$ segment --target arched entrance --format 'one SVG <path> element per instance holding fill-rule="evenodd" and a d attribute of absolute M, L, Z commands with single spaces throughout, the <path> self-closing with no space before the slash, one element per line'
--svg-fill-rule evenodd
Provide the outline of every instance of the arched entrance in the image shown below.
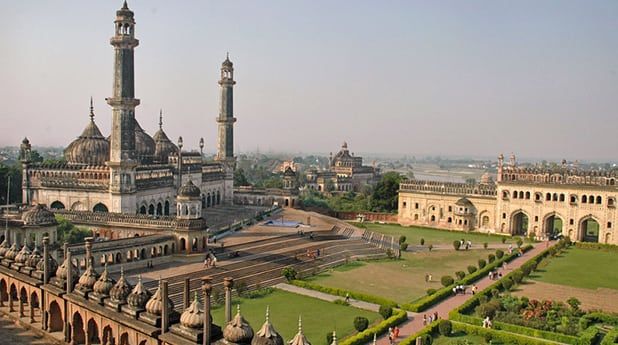
<path fill-rule="evenodd" d="M 555 214 L 553 214 L 546 217 L 544 223 L 544 235 L 551 237 L 561 234 L 563 230 L 563 221 L 560 217 Z"/>
<path fill-rule="evenodd" d="M 119 345 L 129 345 L 129 338 L 128 333 L 123 333 L 120 338 L 120 340 Z"/>
<path fill-rule="evenodd" d="M 55 201 L 51 203 L 50 208 L 53 209 L 65 209 L 65 205 L 61 202 L 59 201 Z"/>
<path fill-rule="evenodd" d="M 526 236 L 528 231 L 528 224 L 529 220 L 527 215 L 522 211 L 518 211 L 513 214 L 511 222 L 511 234 L 513 235 Z"/>
<path fill-rule="evenodd" d="M 142 205 L 140 208 L 140 209 L 139 213 L 141 214 L 145 214 L 147 213 L 146 208 L 146 206 Z"/>
<path fill-rule="evenodd" d="M 169 216 L 170 212 L 169 213 L 170 205 L 169 201 L 165 201 L 164 206 L 164 215 Z"/>
<path fill-rule="evenodd" d="M 180 241 L 180 249 L 181 251 L 185 251 L 186 249 L 186 240 L 183 238 L 181 238 Z"/>
<path fill-rule="evenodd" d="M 108 210 L 107 206 L 102 203 L 97 203 L 93 208 L 93 212 L 98 212 L 107 213 L 108 211 Z"/>
<path fill-rule="evenodd" d="M 163 215 L 163 207 L 161 203 L 159 202 L 157 205 L 156 215 Z"/>
<path fill-rule="evenodd" d="M 98 327 L 94 319 L 90 319 L 88 322 L 87 335 L 89 340 L 88 344 L 100 344 L 101 342 L 99 336 Z"/>
<path fill-rule="evenodd" d="M 591 217 L 587 217 L 580 222 L 580 237 L 581 241 L 586 242 L 599 242 L 599 232 L 600 228 L 599 224 L 596 220 Z"/>
<path fill-rule="evenodd" d="M 48 328 L 50 332 L 58 332 L 63 330 L 63 323 L 62 314 L 59 306 L 56 301 L 54 301 L 50 304 L 49 313 L 49 323 Z"/>
<path fill-rule="evenodd" d="M 8 301 L 8 293 L 7 284 L 5 280 L 3 279 L 1 280 L 0 281 L 0 306 L 4 306 L 4 302 Z"/>
<path fill-rule="evenodd" d="M 71 344 L 85 344 L 85 336 L 83 320 L 80 314 L 76 312 L 73 316 L 72 329 L 72 340 Z"/>
<path fill-rule="evenodd" d="M 112 330 L 110 326 L 106 326 L 103 330 L 103 340 L 102 344 L 112 344 L 113 342 L 113 337 Z"/>

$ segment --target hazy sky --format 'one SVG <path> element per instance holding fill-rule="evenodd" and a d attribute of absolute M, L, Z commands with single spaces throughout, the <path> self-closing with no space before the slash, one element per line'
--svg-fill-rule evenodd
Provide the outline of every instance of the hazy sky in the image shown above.
<path fill-rule="evenodd" d="M 261 150 L 319 152 L 336 151 L 345 139 L 353 152 L 492 156 L 514 152 L 520 156 L 577 159 L 617 159 L 618 109 L 618 1 L 494 1 L 264 1 L 173 1 L 129 0 L 136 17 L 136 37 L 141 41 L 135 52 L 136 96 L 142 100 L 136 115 L 143 128 L 152 135 L 157 128 L 159 107 L 164 109 L 164 128 L 173 141 L 182 134 L 187 148 L 195 147 L 203 135 L 209 152 L 215 147 L 219 68 L 227 50 L 236 68 L 235 109 L 235 146 L 242 151 Z M 26 134 L 34 145 L 67 145 L 87 125 L 89 96 L 94 96 L 96 121 L 105 136 L 110 133 L 111 109 L 103 99 L 112 95 L 113 47 L 109 44 L 116 10 L 122 6 L 121 1 L 0 1 L 0 118 L 2 125 L 0 145 L 17 144 Z"/>

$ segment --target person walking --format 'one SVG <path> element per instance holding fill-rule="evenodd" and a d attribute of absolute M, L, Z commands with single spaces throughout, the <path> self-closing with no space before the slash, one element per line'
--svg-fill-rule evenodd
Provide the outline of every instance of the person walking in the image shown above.
<path fill-rule="evenodd" d="M 348 303 L 350 302 L 350 296 L 348 292 L 346 292 L 345 298 L 345 302 Z"/>
<path fill-rule="evenodd" d="M 213 255 L 212 262 L 212 267 L 215 268 L 216 268 L 216 264 L 217 260 L 216 256 Z"/>
<path fill-rule="evenodd" d="M 427 315 L 425 314 L 423 314 L 423 326 L 426 326 L 427 324 L 428 318 L 427 320 Z"/>
<path fill-rule="evenodd" d="M 393 328 L 391 327 L 390 326 L 388 330 L 389 344 L 393 345 L 391 344 L 393 344 Z"/>

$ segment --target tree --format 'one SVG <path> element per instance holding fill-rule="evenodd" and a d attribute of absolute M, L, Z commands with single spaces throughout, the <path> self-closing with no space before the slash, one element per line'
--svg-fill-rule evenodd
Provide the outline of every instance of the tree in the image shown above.
<path fill-rule="evenodd" d="M 244 169 L 240 168 L 238 168 L 234 173 L 234 185 L 237 186 L 246 186 L 250 185 L 250 184 L 245 175 Z"/>
<path fill-rule="evenodd" d="M 354 328 L 359 332 L 361 332 L 368 328 L 369 323 L 369 321 L 367 318 L 359 316 L 356 316 L 354 320 Z"/>
<path fill-rule="evenodd" d="M 282 274 L 286 279 L 287 281 L 291 281 L 296 279 L 297 275 L 297 271 L 292 267 L 287 267 L 282 270 Z"/>
<path fill-rule="evenodd" d="M 573 297 L 571 297 L 566 301 L 568 305 L 572 308 L 573 311 L 578 311 L 581 304 L 581 303 L 577 298 Z"/>
<path fill-rule="evenodd" d="M 379 313 L 385 320 L 389 318 L 393 314 L 393 310 L 392 307 L 384 305 L 381 305 L 379 308 Z"/>
<path fill-rule="evenodd" d="M 21 167 L 20 163 L 12 165 L 6 165 L 0 162 L 0 203 L 3 205 L 7 204 L 7 186 L 9 175 L 10 177 L 10 185 L 9 198 L 8 203 L 18 203 L 22 202 L 22 176 Z"/>
<path fill-rule="evenodd" d="M 453 242 L 453 246 L 456 251 L 460 249 L 461 243 L 459 240 L 454 240 Z"/>
<path fill-rule="evenodd" d="M 77 227 L 72 223 L 66 219 L 60 216 L 55 216 L 58 223 L 57 229 L 57 233 L 59 242 L 67 242 L 70 244 L 83 243 L 86 237 L 93 236 L 90 230 L 85 229 Z"/>
<path fill-rule="evenodd" d="M 371 210 L 378 212 L 392 212 L 397 210 L 398 206 L 398 197 L 399 183 L 401 182 L 402 178 L 400 174 L 396 172 L 387 172 L 382 177 L 375 187 L 371 200 Z"/>
<path fill-rule="evenodd" d="M 451 334 L 452 330 L 452 323 L 448 320 L 440 320 L 440 321 L 438 325 L 439 333 L 444 336 L 448 336 Z"/>
<path fill-rule="evenodd" d="M 454 283 L 454 279 L 450 276 L 448 275 L 446 275 L 441 277 L 441 284 L 445 287 L 452 285 Z"/>

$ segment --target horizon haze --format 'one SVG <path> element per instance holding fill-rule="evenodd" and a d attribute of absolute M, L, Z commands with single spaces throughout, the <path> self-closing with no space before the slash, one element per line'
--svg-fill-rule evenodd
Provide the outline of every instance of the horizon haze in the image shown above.
<path fill-rule="evenodd" d="M 127 3 L 136 16 L 136 37 L 141 43 L 135 50 L 136 98 L 142 100 L 135 117 L 151 136 L 158 127 L 159 109 L 163 109 L 163 127 L 173 142 L 182 134 L 187 150 L 197 149 L 200 136 L 206 138 L 205 152 L 215 152 L 217 126 L 219 69 L 228 51 L 235 67 L 235 147 L 241 151 L 312 152 L 336 152 L 345 140 L 355 153 L 492 157 L 513 152 L 518 156 L 591 161 L 618 159 L 613 146 L 618 124 L 615 120 L 618 99 L 618 1 L 525 1 L 355 2 L 295 1 L 176 2 L 131 0 Z M 25 135 L 35 146 L 66 146 L 80 134 L 88 122 L 90 96 L 94 97 L 95 121 L 105 136 L 110 134 L 111 110 L 104 99 L 112 94 L 113 47 L 109 44 L 116 10 L 122 6 L 122 1 L 85 2 L 70 0 L 54 2 L 5 2 L 0 17 L 0 43 L 5 47 L 0 72 L 3 99 L 0 117 L 4 131 L 0 145 L 17 145 Z"/>

